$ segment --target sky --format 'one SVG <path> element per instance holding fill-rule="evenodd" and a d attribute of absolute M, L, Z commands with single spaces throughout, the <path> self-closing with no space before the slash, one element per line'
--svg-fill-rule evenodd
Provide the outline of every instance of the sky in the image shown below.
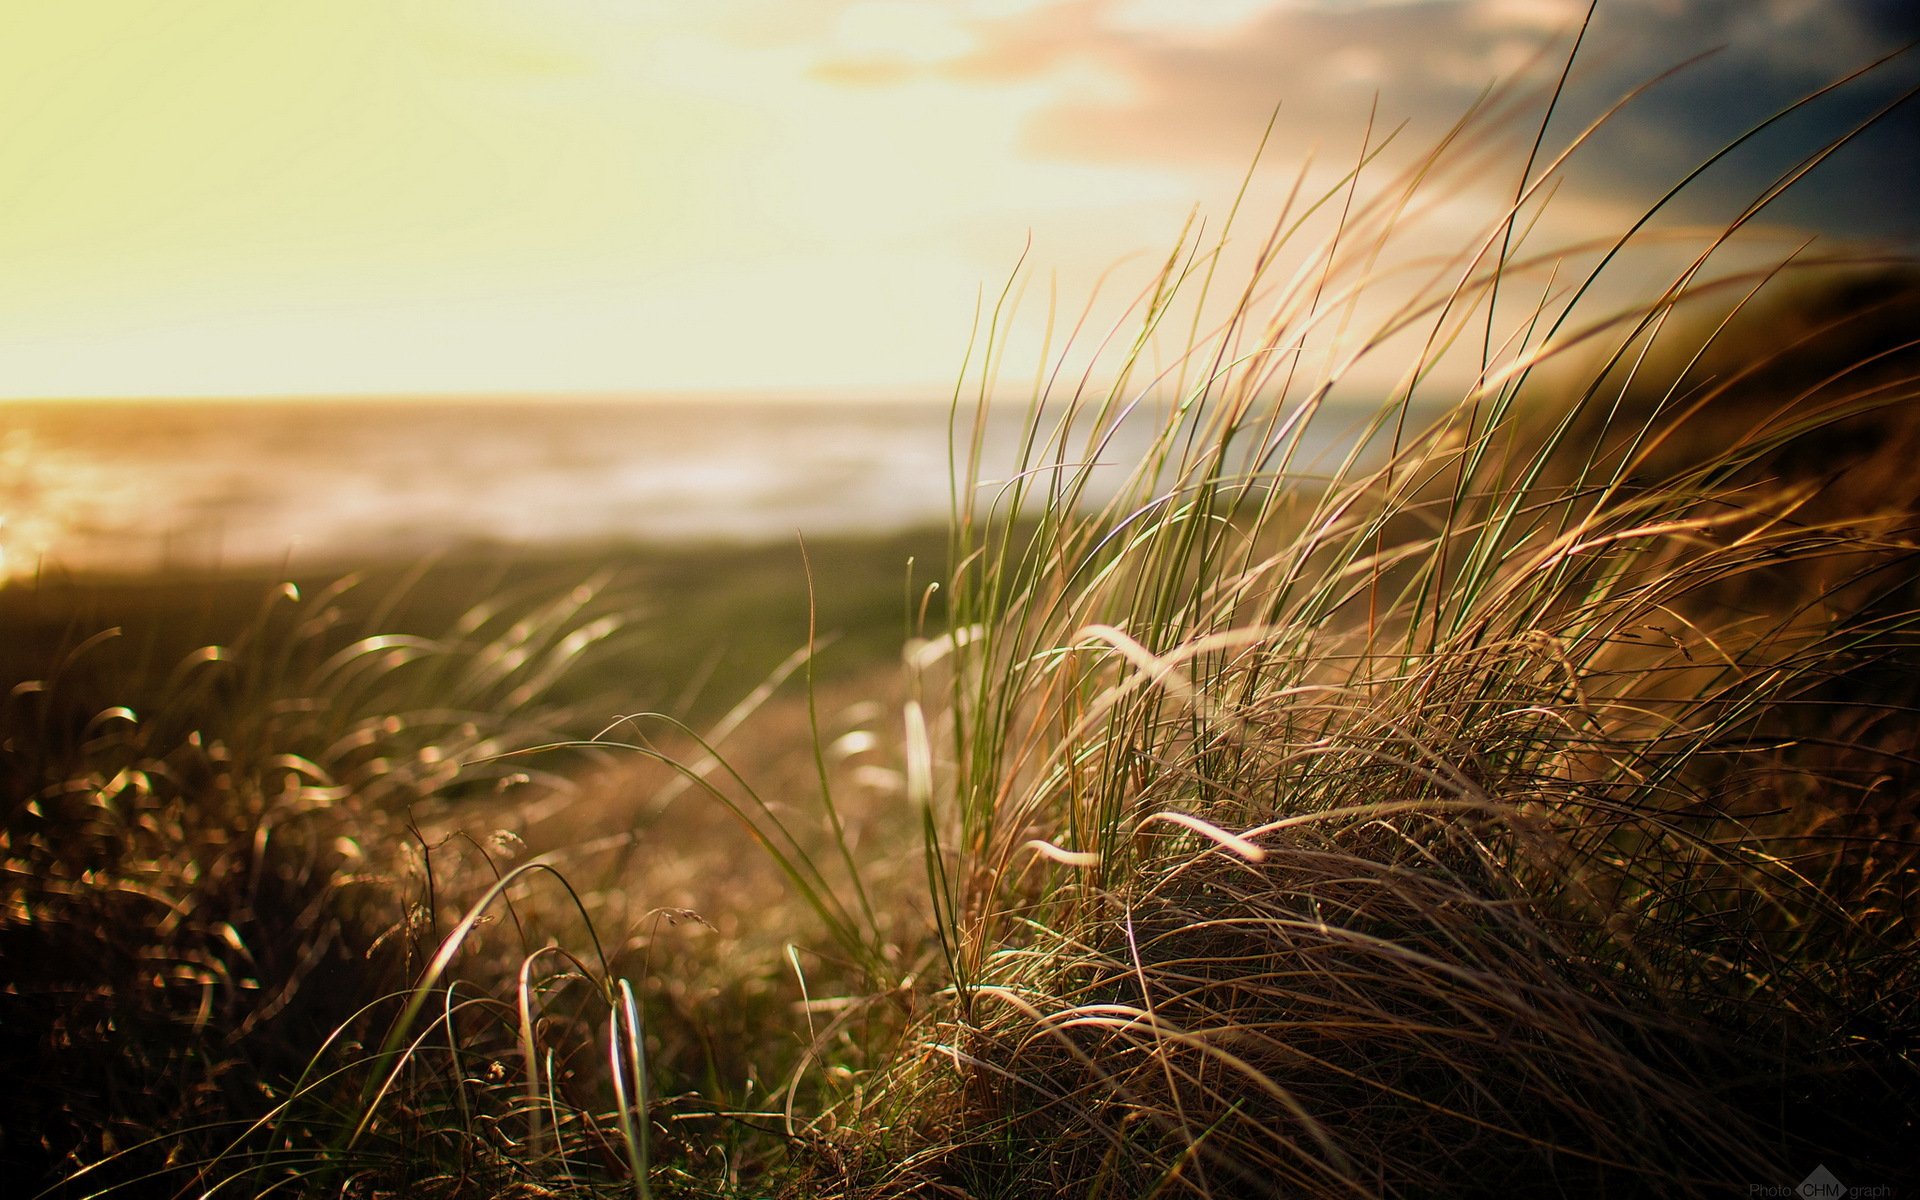
<path fill-rule="evenodd" d="M 978 303 L 1025 261 L 1031 288 L 1072 309 L 1107 271 L 1150 271 L 1194 210 L 1219 221 L 1278 105 L 1251 204 L 1275 206 L 1302 163 L 1335 174 L 1358 155 L 1369 120 L 1405 148 L 1435 139 L 1491 85 L 1550 81 L 1587 6 L 1580 0 L 261 0 L 257 0 L 70 0 L 0 6 L 0 398 L 735 391 L 803 395 L 940 395 L 959 371 Z M 1623 109 L 1569 169 L 1552 203 L 1568 236 L 1619 230 L 1691 165 L 1785 103 L 1920 37 L 1920 7 L 1902 0 L 1601 0 L 1548 149 L 1628 89 L 1703 51 L 1716 52 Z M 1920 114 L 1908 103 L 1766 214 L 1775 242 L 1920 244 Z M 1711 225 L 1822 139 L 1914 86 L 1920 70 L 1910 53 L 1791 121 L 1700 181 L 1675 214 Z M 1516 118 L 1482 169 L 1450 186 L 1436 236 L 1467 236 L 1511 197 L 1534 125 Z"/>

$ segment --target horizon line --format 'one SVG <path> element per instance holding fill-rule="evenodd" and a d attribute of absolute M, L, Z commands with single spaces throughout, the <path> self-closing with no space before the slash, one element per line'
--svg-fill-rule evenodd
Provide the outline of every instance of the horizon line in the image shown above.
<path fill-rule="evenodd" d="M 746 401 L 792 403 L 950 403 L 954 397 L 954 388 L 937 389 L 929 385 L 829 387 L 817 384 L 784 388 L 760 386 L 734 387 L 676 387 L 613 389 L 511 389 L 466 391 L 457 389 L 341 391 L 337 390 L 134 394 L 88 393 L 61 395 L 0 395 L 0 407 L 106 404 L 416 403 L 524 404 L 537 402 L 634 403 L 686 401 Z"/>

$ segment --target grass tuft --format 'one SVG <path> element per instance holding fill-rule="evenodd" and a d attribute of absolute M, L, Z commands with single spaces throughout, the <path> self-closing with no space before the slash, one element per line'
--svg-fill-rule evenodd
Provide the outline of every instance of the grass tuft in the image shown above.
<path fill-rule="evenodd" d="M 948 601 L 957 633 L 920 657 L 909 721 L 945 975 L 902 1054 L 841 1125 L 888 1131 L 859 1186 L 879 1195 L 1366 1195 L 1706 1193 L 1801 1177 L 1818 1161 L 1862 1179 L 1905 1179 L 1919 1028 L 1915 834 L 1916 490 L 1916 276 L 1883 263 L 1754 262 L 1729 229 L 1712 235 L 1649 300 L 1593 312 L 1661 205 L 1612 246 L 1543 251 L 1527 243 L 1560 161 L 1528 179 L 1484 240 L 1432 268 L 1430 290 L 1393 298 L 1389 327 L 1351 343 L 1340 330 L 1418 238 L 1415 202 L 1478 144 L 1471 121 L 1432 154 L 1369 193 L 1354 173 L 1304 207 L 1342 214 L 1323 244 L 1293 248 L 1300 223 L 1284 212 L 1222 315 L 1204 315 L 1231 241 L 1184 238 L 1140 297 L 1137 335 L 1099 377 L 1043 380 L 1029 400 L 1025 454 L 1003 486 L 958 488 Z M 1315 428 L 1340 416 L 1347 376 L 1392 344 L 1422 347 L 1332 474 L 1312 472 Z M 1095 463 L 1143 421 L 1149 453 L 1116 487 Z M 1454 400 L 1432 398 L 1468 346 L 1479 360 Z M 1211 329 L 1164 353 L 1163 333 Z"/>

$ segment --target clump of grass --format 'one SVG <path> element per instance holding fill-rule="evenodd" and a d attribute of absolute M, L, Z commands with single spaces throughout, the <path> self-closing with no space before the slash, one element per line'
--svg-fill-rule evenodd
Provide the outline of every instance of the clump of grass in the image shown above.
<path fill-rule="evenodd" d="M 1795 349 L 1871 323 L 1873 304 L 1845 304 L 1796 338 L 1737 345 L 1723 324 L 1674 354 L 1685 313 L 1719 295 L 1732 312 L 1833 264 L 1791 261 L 1719 272 L 1713 264 L 1773 190 L 1645 300 L 1596 316 L 1587 297 L 1634 243 L 1640 223 L 1598 253 L 1537 251 L 1526 239 L 1560 163 L 1533 170 L 1485 239 L 1429 267 L 1431 286 L 1392 306 L 1388 326 L 1357 340 L 1341 327 L 1417 232 L 1418 203 L 1474 145 L 1470 124 L 1386 186 L 1362 186 L 1367 165 L 1304 207 L 1343 213 L 1325 245 L 1294 251 L 1300 211 L 1285 210 L 1212 331 L 1206 299 L 1227 244 L 1186 239 L 1140 296 L 1140 333 L 1096 381 L 1043 378 L 1030 398 L 1026 453 L 1009 479 L 988 487 L 962 425 L 948 634 L 911 654 L 921 687 L 908 708 L 908 773 L 923 813 L 945 989 L 929 996 L 916 1036 L 879 1081 L 841 1111 L 840 1186 L 881 1194 L 1260 1195 L 1701 1192 L 1800 1179 L 1819 1161 L 1864 1179 L 1899 1179 L 1913 1127 L 1920 964 L 1912 745 L 1917 655 L 1915 492 L 1901 474 L 1920 357 L 1901 323 L 1828 370 L 1809 371 Z M 1329 475 L 1307 475 L 1310 423 L 1332 419 L 1341 378 L 1411 329 L 1420 348 L 1352 454 Z M 1151 452 L 1107 500 L 1095 471 L 1119 424 L 1151 422 Z M 1829 470 L 1890 480 L 1897 490 L 1819 495 L 1810 446 L 1856 446 Z M 1464 355 L 1474 365 L 1464 396 L 1434 404 L 1435 369 Z M 1715 357 L 1747 360 L 1730 378 L 1700 378 Z M 1180 347 L 1155 366 L 1156 340 L 1171 330 Z"/>
<path fill-rule="evenodd" d="M 551 765 L 513 764 L 502 755 L 556 738 L 577 719 L 541 701 L 573 661 L 619 629 L 596 581 L 520 611 L 476 608 L 441 638 L 362 629 L 346 583 L 314 596 L 276 589 L 246 629 L 151 675 L 108 633 L 73 646 L 8 694 L 0 719 L 0 781 L 5 799 L 5 994 L 0 999 L 0 1071 L 12 1096 L 5 1124 L 7 1165 L 26 1186 L 39 1179 L 64 1196 L 195 1188 L 235 1194 L 306 1178 L 368 1176 L 382 1156 L 349 1153 L 352 1099 L 412 1023 L 396 1022 L 382 1051 L 367 1057 L 423 967 L 444 978 L 453 960 L 437 946 L 508 846 L 463 845 L 439 831 L 449 812 L 487 798 L 520 797 L 566 786 Z M 460 1139 L 444 1137 L 453 1110 L 485 1108 L 458 1071 L 411 1092 L 386 1162 L 395 1178 L 420 1180 L 468 1169 L 488 1148 L 473 1110 L 459 1113 Z M 497 1005 L 447 989 L 442 1040 L 481 1017 L 498 1023 Z M 479 1080 L 500 1049 L 476 1036 Z M 378 623 L 385 606 L 358 611 Z"/>

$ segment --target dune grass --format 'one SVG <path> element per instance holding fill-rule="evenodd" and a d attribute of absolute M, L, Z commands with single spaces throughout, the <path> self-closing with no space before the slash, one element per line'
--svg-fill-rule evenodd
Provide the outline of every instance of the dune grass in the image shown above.
<path fill-rule="evenodd" d="M 593 740 L 540 700 L 620 619 L 585 590 L 456 623 L 446 638 L 341 633 L 338 597 L 276 597 L 231 650 L 188 659 L 138 712 L 71 696 L 70 665 L 14 691 L 6 708 L 8 1077 L 34 1077 L 46 1103 L 9 1109 L 8 1155 L 52 1172 L 50 1194 L 1096 1196 L 1710 1194 L 1795 1184 L 1821 1162 L 1849 1183 L 1911 1185 L 1920 1089 L 1914 756 L 1920 633 L 1914 276 L 1809 257 L 1717 270 L 1745 215 L 1631 303 L 1594 311 L 1646 221 L 1596 251 L 1531 245 L 1558 163 L 1537 161 L 1479 241 L 1405 263 L 1425 197 L 1488 149 L 1474 121 L 1393 176 L 1373 157 L 1319 196 L 1298 188 L 1245 269 L 1226 254 L 1244 230 L 1185 236 L 1092 368 L 1035 383 L 1022 462 L 988 465 L 979 451 L 1011 303 L 993 309 L 955 407 L 955 516 L 938 586 L 907 595 L 900 677 L 816 677 L 817 618 L 764 687 L 721 716 L 628 713 Z M 1342 418 L 1340 383 L 1376 355 L 1405 353 L 1402 377 L 1344 463 L 1310 462 L 1308 428 Z M 1113 485 L 1112 431 L 1145 422 L 1152 450 Z M 1355 335 L 1348 317 L 1390 287 L 1385 323 Z M 1464 356 L 1469 383 L 1435 395 Z"/>
<path fill-rule="evenodd" d="M 1188 342 L 1152 382 L 1178 381 L 1154 454 L 1111 504 L 1077 503 L 1111 425 L 1139 418 L 1149 338 L 1133 344 L 1111 389 L 1078 387 L 1010 483 L 957 513 L 946 639 L 918 650 L 920 701 L 908 709 L 947 990 L 848 1127 L 894 1134 L 861 1182 L 885 1194 L 1261 1195 L 1720 1192 L 1803 1178 L 1819 1161 L 1861 1180 L 1907 1180 L 1912 1170 L 1916 941 L 1913 761 L 1916 488 L 1902 467 L 1916 449 L 1912 275 L 1787 264 L 1716 275 L 1717 237 L 1656 299 L 1595 317 L 1581 311 L 1592 277 L 1551 286 L 1510 331 L 1493 324 L 1493 296 L 1559 264 L 1526 254 L 1506 221 L 1433 272 L 1440 288 L 1405 304 L 1430 349 L 1482 341 L 1481 381 L 1429 426 L 1408 419 L 1432 362 L 1416 361 L 1373 425 L 1390 444 L 1384 466 L 1350 458 L 1322 487 L 1287 476 L 1307 422 L 1373 341 L 1317 377 L 1292 366 L 1405 233 L 1405 211 L 1442 165 L 1430 159 L 1366 201 L 1351 180 L 1319 202 L 1350 207 L 1335 243 L 1269 296 L 1255 279 L 1213 334 Z M 1142 328 L 1179 325 L 1174 298 L 1210 279 L 1212 247 L 1186 244 L 1143 295 Z M 1810 328 L 1742 321 L 1753 298 L 1798 289 Z M 1720 295 L 1720 324 L 1685 315 Z"/>

